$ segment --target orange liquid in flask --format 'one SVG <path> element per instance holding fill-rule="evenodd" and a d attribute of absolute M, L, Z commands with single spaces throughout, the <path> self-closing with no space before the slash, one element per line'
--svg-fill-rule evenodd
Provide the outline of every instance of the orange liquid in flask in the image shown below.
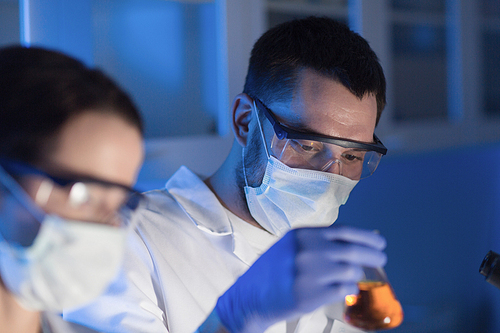
<path fill-rule="evenodd" d="M 389 283 L 380 281 L 362 281 L 357 284 L 360 291 L 358 295 L 349 295 L 345 297 L 346 307 L 344 314 L 344 319 L 349 324 L 365 330 L 378 330 L 391 329 L 400 325 L 403 320 L 403 313 L 401 305 L 394 295 L 392 288 Z"/>

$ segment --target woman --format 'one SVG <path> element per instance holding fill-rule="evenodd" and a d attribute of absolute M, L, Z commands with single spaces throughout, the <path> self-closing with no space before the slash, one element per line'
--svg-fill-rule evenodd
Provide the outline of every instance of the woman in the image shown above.
<path fill-rule="evenodd" d="M 125 236 L 131 225 L 125 225 L 123 214 L 129 214 L 139 203 L 138 194 L 131 189 L 143 159 L 142 124 L 139 113 L 128 96 L 111 80 L 100 71 L 87 68 L 80 62 L 60 53 L 43 49 L 14 46 L 0 50 L 0 304 L 0 332 L 37 332 L 41 331 L 40 310 L 57 311 L 82 304 L 99 295 L 114 277 L 120 265 L 125 244 Z"/>

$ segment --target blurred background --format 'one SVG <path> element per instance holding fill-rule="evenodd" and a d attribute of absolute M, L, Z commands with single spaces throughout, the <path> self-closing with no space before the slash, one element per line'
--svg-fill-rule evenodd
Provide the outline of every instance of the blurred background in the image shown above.
<path fill-rule="evenodd" d="M 388 239 L 388 276 L 405 312 L 405 321 L 394 332 L 500 332 L 500 290 L 486 283 L 478 268 L 489 249 L 500 253 L 500 0 L 214 0 L 210 1 L 124 0 L 0 0 L 0 46 L 18 43 L 43 46 L 63 51 L 107 72 L 129 92 L 143 113 L 146 126 L 146 160 L 139 176 L 138 187 L 143 190 L 162 187 L 170 175 L 182 164 L 203 175 L 208 175 L 218 167 L 228 152 L 233 139 L 229 125 L 229 106 L 235 95 L 242 91 L 250 50 L 256 39 L 269 27 L 293 18 L 314 15 L 326 15 L 343 21 L 366 38 L 379 56 L 388 80 L 388 104 L 376 132 L 389 150 L 374 175 L 358 184 L 347 203 L 341 210 L 338 222 L 378 230 Z"/>

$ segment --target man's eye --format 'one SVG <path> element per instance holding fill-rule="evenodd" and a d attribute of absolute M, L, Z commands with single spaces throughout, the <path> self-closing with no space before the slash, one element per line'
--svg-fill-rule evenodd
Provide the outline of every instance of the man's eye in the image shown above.
<path fill-rule="evenodd" d="M 318 147 L 318 145 L 313 143 L 303 142 L 302 142 L 295 140 L 291 140 L 291 144 L 296 150 L 299 149 L 302 151 L 309 152 L 315 152 L 313 153 L 320 152 L 322 148 L 323 147 Z"/>
<path fill-rule="evenodd" d="M 301 145 L 302 150 L 310 152 L 310 151 L 314 151 L 316 150 L 313 146 L 305 145 Z"/>
<path fill-rule="evenodd" d="M 341 155 L 343 156 L 343 158 L 347 160 L 352 162 L 357 161 L 363 161 L 363 156 L 360 154 L 356 155 L 351 153 L 345 153 Z"/>

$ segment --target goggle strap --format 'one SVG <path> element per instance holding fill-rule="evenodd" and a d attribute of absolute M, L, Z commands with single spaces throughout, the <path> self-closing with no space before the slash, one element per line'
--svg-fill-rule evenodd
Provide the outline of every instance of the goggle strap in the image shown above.
<path fill-rule="evenodd" d="M 22 206 L 28 210 L 32 216 L 34 216 L 37 221 L 42 221 L 45 215 L 45 213 L 38 207 L 35 204 L 31 198 L 17 182 L 0 166 L 0 181 L 2 184 L 2 186 L 6 188 Z"/>
<path fill-rule="evenodd" d="M 245 186 L 248 187 L 247 177 L 246 176 L 245 159 L 245 147 L 243 147 L 242 150 L 242 168 L 245 182 Z"/>

